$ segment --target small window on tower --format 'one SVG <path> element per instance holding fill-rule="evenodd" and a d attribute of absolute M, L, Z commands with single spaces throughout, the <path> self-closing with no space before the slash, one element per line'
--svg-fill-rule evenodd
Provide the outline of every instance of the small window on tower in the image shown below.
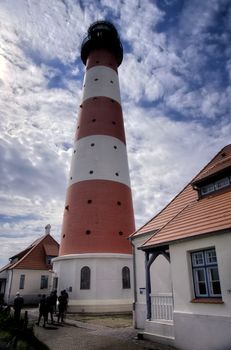
<path fill-rule="evenodd" d="M 123 266 L 122 273 L 122 285 L 123 289 L 129 289 L 131 288 L 130 283 L 130 270 L 126 265 L 124 268 Z"/>
<path fill-rule="evenodd" d="M 91 272 L 89 267 L 88 266 L 84 266 L 81 270 L 80 283 L 80 289 L 85 290 L 91 289 L 90 288 L 90 278 Z"/>

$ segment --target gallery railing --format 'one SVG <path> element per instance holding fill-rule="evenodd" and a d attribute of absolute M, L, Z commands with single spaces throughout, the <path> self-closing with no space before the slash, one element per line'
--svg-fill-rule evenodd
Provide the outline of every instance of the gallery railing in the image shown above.
<path fill-rule="evenodd" d="M 152 320 L 169 320 L 169 321 L 173 320 L 173 297 L 171 293 L 162 293 L 160 294 L 151 294 L 152 312 Z"/>

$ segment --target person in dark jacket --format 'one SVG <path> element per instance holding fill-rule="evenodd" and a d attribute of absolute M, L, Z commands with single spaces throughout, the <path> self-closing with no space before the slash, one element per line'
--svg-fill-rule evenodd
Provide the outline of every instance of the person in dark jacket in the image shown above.
<path fill-rule="evenodd" d="M 14 318 L 16 322 L 19 322 L 21 314 L 21 310 L 23 306 L 24 302 L 24 300 L 22 296 L 21 296 L 19 292 L 17 292 L 15 297 L 13 306 L 14 310 Z"/>
<path fill-rule="evenodd" d="M 58 298 L 58 323 L 59 323 L 61 319 L 61 322 L 64 322 L 64 314 L 66 310 L 67 304 L 67 299 L 63 290 L 62 292 L 61 290 L 61 294 Z"/>
<path fill-rule="evenodd" d="M 40 300 L 39 305 L 39 315 L 38 322 L 35 324 L 39 326 L 40 321 L 43 316 L 43 325 L 44 329 L 46 326 L 48 315 L 48 308 L 46 296 L 47 295 L 43 294 Z"/>

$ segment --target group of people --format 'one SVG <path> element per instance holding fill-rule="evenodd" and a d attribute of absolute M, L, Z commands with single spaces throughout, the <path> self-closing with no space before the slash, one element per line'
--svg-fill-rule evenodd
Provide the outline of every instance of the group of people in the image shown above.
<path fill-rule="evenodd" d="M 54 315 L 57 315 L 57 322 L 63 322 L 64 320 L 64 316 L 67 309 L 68 301 L 68 294 L 65 290 L 61 291 L 59 298 L 57 295 L 57 290 L 53 291 L 47 297 L 44 293 L 42 296 L 39 303 L 39 316 L 38 320 L 36 324 L 39 325 L 42 318 L 43 318 L 43 327 L 45 327 L 48 322 L 49 314 L 50 316 L 50 321 L 52 325 L 54 322 Z M 57 305 L 57 300 L 58 302 L 58 310 L 56 309 Z"/>

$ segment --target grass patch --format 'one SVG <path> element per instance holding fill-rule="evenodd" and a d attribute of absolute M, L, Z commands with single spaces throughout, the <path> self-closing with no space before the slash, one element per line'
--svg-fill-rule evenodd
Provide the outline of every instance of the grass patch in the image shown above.
<path fill-rule="evenodd" d="M 33 327 L 27 327 L 27 324 L 25 324 L 25 320 L 21 320 L 17 324 L 14 319 L 9 315 L 4 315 L 0 314 L 0 348 L 3 349 L 31 350 L 49 350 L 49 348 L 38 340 L 35 336 L 33 331 Z"/>

